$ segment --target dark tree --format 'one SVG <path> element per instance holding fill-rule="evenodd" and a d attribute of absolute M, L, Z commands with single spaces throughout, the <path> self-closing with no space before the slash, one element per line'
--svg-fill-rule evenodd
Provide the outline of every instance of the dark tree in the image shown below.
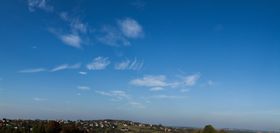
<path fill-rule="evenodd" d="M 64 125 L 62 128 L 62 129 L 61 133 L 83 133 L 83 131 L 81 130 L 73 124 L 68 124 L 70 125 Z"/>
<path fill-rule="evenodd" d="M 216 129 L 211 125 L 206 125 L 203 130 L 203 133 L 217 133 Z"/>
<path fill-rule="evenodd" d="M 49 121 L 46 126 L 45 129 L 46 133 L 59 133 L 61 129 L 60 124 L 58 122 L 54 121 Z"/>
<path fill-rule="evenodd" d="M 43 123 L 37 123 L 39 124 L 34 124 L 32 129 L 32 133 L 45 133 L 45 127 Z"/>

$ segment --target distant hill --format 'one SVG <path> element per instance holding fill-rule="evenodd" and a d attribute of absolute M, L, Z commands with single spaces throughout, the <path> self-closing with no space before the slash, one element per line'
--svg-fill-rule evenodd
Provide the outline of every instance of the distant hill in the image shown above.
<path fill-rule="evenodd" d="M 219 130 L 215 129 L 212 125 L 207 125 L 203 128 L 197 128 L 175 127 L 164 126 L 162 125 L 148 124 L 137 122 L 122 120 L 108 120 L 110 119 L 102 120 L 79 120 L 75 121 L 65 120 L 23 120 L 19 119 L 15 120 L 9 119 L 0 120 L 0 133 L 163 133 L 167 132 L 174 133 L 257 133 L 258 131 L 245 130 L 233 129 L 223 129 Z"/>

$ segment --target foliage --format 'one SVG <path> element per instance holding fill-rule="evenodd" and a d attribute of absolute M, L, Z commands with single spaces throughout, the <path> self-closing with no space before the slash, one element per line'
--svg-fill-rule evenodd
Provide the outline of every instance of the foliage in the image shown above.
<path fill-rule="evenodd" d="M 211 125 L 206 125 L 203 130 L 202 133 L 217 133 L 217 130 Z"/>

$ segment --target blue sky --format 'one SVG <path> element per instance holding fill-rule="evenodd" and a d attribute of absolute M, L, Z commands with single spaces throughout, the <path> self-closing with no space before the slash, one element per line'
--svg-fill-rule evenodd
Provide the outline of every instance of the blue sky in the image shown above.
<path fill-rule="evenodd" d="M 59 0 L 3 0 L 0 5 L 0 63 L 0 117 L 17 118 L 66 119 L 124 119 L 178 126 L 194 126 L 199 127 L 209 124 L 220 127 L 274 130 L 279 129 L 280 117 L 280 68 L 280 1 L 243 1 L 239 0 L 219 1 L 155 1 L 133 0 L 114 1 L 104 0 Z"/>

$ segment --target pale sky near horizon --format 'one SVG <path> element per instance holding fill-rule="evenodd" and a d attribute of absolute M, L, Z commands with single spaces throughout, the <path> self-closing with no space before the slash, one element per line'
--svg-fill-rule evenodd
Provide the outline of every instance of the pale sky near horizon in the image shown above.
<path fill-rule="evenodd" d="M 280 11 L 280 1 L 274 0 L 213 0 L 209 1 L 191 0 L 167 0 L 163 1 L 155 0 L 54 0 L 2 0 L 0 6 L 0 117 L 36 119 L 122 119 L 176 126 L 190 126 L 201 127 L 207 124 L 211 124 L 219 128 L 238 128 L 272 130 L 279 130 L 280 116 Z"/>

